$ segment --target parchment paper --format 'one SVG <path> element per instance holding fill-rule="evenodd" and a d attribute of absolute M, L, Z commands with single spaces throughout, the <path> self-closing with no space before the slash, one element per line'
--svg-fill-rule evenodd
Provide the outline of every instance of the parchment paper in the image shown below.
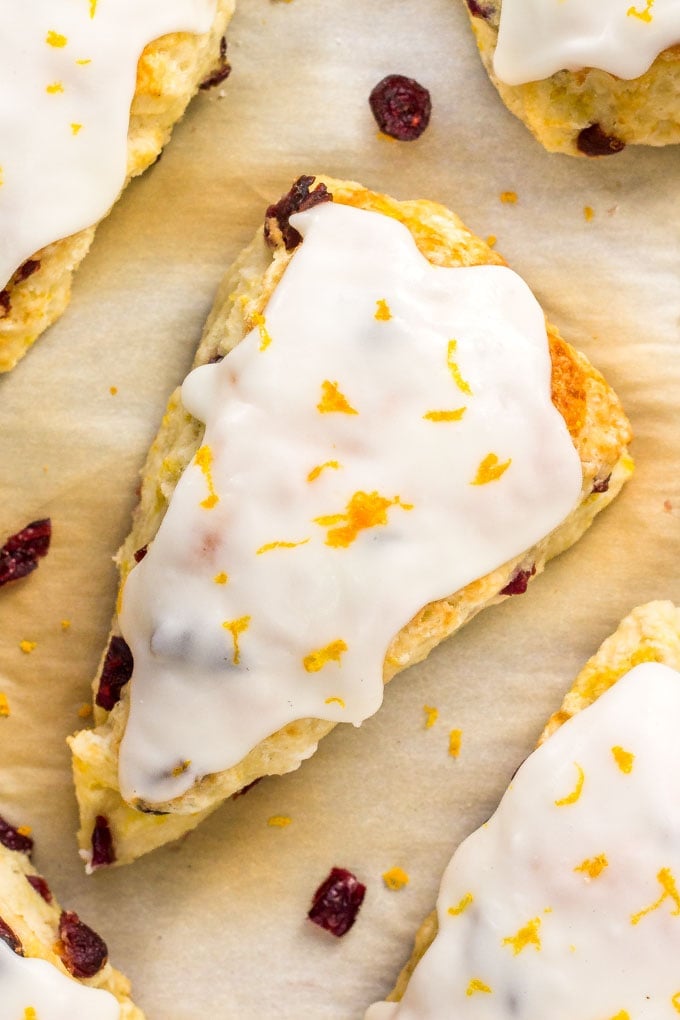
<path fill-rule="evenodd" d="M 233 74 L 219 90 L 198 96 L 158 165 L 131 186 L 98 233 L 93 250 L 77 276 L 70 310 L 0 386 L 0 535 L 2 539 L 31 520 L 50 514 L 55 532 L 50 554 L 31 578 L 0 591 L 0 688 L 10 699 L 11 717 L 0 720 L 0 814 L 34 827 L 37 861 L 63 902 L 106 936 L 114 962 L 128 973 L 149 1020 L 359 1018 L 369 1002 L 386 995 L 409 952 L 414 931 L 434 903 L 439 877 L 456 843 L 486 818 L 581 665 L 632 606 L 653 598 L 680 599 L 679 348 L 680 178 L 677 149 L 635 149 L 598 162 L 546 154 L 502 105 L 479 63 L 464 9 L 456 0 L 241 1 L 228 38 Z M 75 728 L 103 645 L 116 593 L 112 555 L 128 530 L 139 469 L 169 393 L 186 371 L 221 273 L 260 224 L 266 204 L 284 192 L 297 175 L 320 170 L 405 198 L 423 196 L 451 205 L 479 235 L 497 234 L 499 249 L 525 278 L 565 336 L 588 354 L 619 392 L 635 426 L 637 472 L 631 484 L 578 545 L 549 567 L 525 594 L 487 612 L 387 689 L 383 710 L 360 729 L 339 726 L 298 773 L 263 783 L 213 816 L 188 838 L 126 867 L 86 878 L 75 851 L 76 814 L 64 737 Z M 386 73 L 415 76 L 433 92 L 432 124 L 418 143 L 392 143 L 379 137 L 366 102 L 370 90 Z M 352 869 L 369 888 L 355 928 L 339 941 L 304 921 L 312 893 L 334 864 Z M 389 892 L 380 875 L 395 865 L 410 874 L 408 887 Z M 448 755 L 448 731 L 463 730 L 461 757 Z M 425 730 L 425 704 L 439 708 L 439 721 Z M 266 825 L 273 814 L 293 818 L 285 830 Z M 499 202 L 506 189 L 518 192 L 515 206 Z M 18 648 L 23 639 L 38 642 L 30 655 Z"/>

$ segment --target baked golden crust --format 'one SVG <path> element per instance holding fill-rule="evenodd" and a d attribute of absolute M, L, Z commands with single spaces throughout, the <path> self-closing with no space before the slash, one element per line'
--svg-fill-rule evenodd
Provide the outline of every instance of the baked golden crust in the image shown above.
<path fill-rule="evenodd" d="M 0 843 L 0 919 L 20 941 L 24 956 L 46 960 L 64 974 L 69 974 L 58 953 L 60 936 L 59 925 L 62 909 L 50 890 L 51 899 L 49 903 L 29 881 L 28 877 L 35 879 L 40 877 L 31 862 L 27 853 L 9 849 Z M 77 979 L 81 984 L 106 990 L 116 997 L 120 1005 L 120 1020 L 144 1020 L 144 1015 L 130 999 L 130 982 L 107 961 L 93 977 L 86 979 Z"/>
<path fill-rule="evenodd" d="M 636 665 L 646 661 L 661 662 L 675 669 L 680 669 L 680 608 L 667 601 L 656 601 L 635 608 L 620 624 L 615 633 L 608 638 L 580 672 L 558 711 L 551 716 L 538 741 L 539 746 L 565 722 L 581 710 L 591 704 L 620 678 Z M 395 1002 L 402 998 L 414 969 L 433 941 L 438 931 L 437 913 L 433 911 L 422 924 L 416 936 L 412 954 L 400 974 L 394 989 L 387 997 L 387 1001 Z"/>
<path fill-rule="evenodd" d="M 493 68 L 502 0 L 471 0 L 466 6 L 482 60 L 490 78 L 508 109 L 523 121 L 538 141 L 550 152 L 596 156 L 614 153 L 631 144 L 661 146 L 680 142 L 680 45 L 675 45 L 662 52 L 644 74 L 634 80 L 625 80 L 596 68 L 586 68 L 576 71 L 561 70 L 549 78 L 516 86 L 507 85 L 496 77 Z"/>
<path fill-rule="evenodd" d="M 614 497 L 633 470 L 627 450 L 631 430 L 617 398 L 597 371 L 549 326 L 550 346 L 553 357 L 553 392 L 555 405 L 562 411 L 581 461 L 583 474 L 582 499 L 568 519 L 532 549 L 445 599 L 426 605 L 391 641 L 384 664 L 385 683 L 407 666 L 424 659 L 432 648 L 487 606 L 503 600 L 502 590 L 520 570 L 541 572 L 547 560 L 575 542 L 596 515 Z M 267 738 L 233 768 L 205 777 L 183 796 L 162 804 L 130 806 L 122 801 L 118 787 L 117 758 L 129 708 L 129 693 L 127 689 L 110 714 L 95 705 L 96 729 L 78 732 L 70 741 L 81 820 L 79 839 L 82 854 L 87 860 L 95 816 L 106 815 L 114 837 L 117 863 L 125 863 L 189 830 L 226 799 L 261 776 L 289 772 L 313 753 L 320 738 L 333 729 L 333 723 L 313 719 L 299 720 Z M 252 329 L 292 257 L 281 242 L 272 253 L 260 232 L 223 281 L 196 357 L 197 365 L 228 352 Z M 471 233 L 451 211 L 426 200 L 399 202 L 350 182 L 317 176 L 312 186 L 324 185 L 338 202 L 379 211 L 402 221 L 411 231 L 420 250 L 435 264 L 447 266 L 503 264 L 502 258 Z M 202 426 L 183 410 L 177 390 L 170 399 L 165 417 L 145 465 L 139 505 L 135 511 L 132 531 L 118 555 L 122 584 L 133 565 L 135 552 L 153 540 L 179 477 L 201 443 Z M 145 809 L 169 814 L 144 814 Z"/>
<path fill-rule="evenodd" d="M 128 135 L 128 151 L 126 184 L 155 161 L 199 86 L 220 61 L 220 41 L 233 12 L 235 0 L 218 0 L 215 19 L 211 30 L 204 34 L 173 33 L 154 41 L 145 48 L 139 62 Z M 96 224 L 44 247 L 17 271 L 4 289 L 0 289 L 0 373 L 12 369 L 43 331 L 62 314 L 69 302 L 73 274 L 88 251 L 94 237 Z M 25 268 L 35 261 L 40 266 L 26 276 Z"/>

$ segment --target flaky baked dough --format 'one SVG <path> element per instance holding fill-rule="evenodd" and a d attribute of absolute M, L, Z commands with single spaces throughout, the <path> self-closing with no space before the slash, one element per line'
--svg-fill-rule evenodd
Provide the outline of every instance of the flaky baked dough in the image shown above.
<path fill-rule="evenodd" d="M 19 939 L 25 956 L 46 960 L 64 974 L 69 974 L 55 950 L 59 941 L 59 921 L 63 909 L 54 897 L 49 904 L 27 880 L 27 876 L 38 876 L 27 854 L 16 850 L 11 850 L 0 843 L 0 920 L 4 921 Z M 105 990 L 113 994 L 120 1004 L 120 1020 L 144 1020 L 144 1014 L 135 1006 L 130 997 L 130 984 L 126 977 L 107 962 L 94 977 L 86 979 L 73 979 L 84 985 Z"/>
<path fill-rule="evenodd" d="M 591 523 L 595 515 L 614 498 L 633 469 L 627 450 L 631 429 L 615 394 L 585 358 L 568 345 L 552 326 L 548 326 L 553 372 L 553 402 L 562 413 L 583 465 L 582 499 L 564 523 L 532 549 L 445 599 L 427 605 L 395 636 L 388 649 L 384 666 L 385 683 L 402 669 L 425 658 L 434 647 L 484 608 L 508 597 L 499 594 L 519 569 L 542 571 L 546 561 L 574 543 Z M 335 726 L 331 722 L 307 719 L 291 723 L 262 742 L 235 767 L 203 778 L 187 793 L 167 803 L 131 807 L 121 799 L 118 782 L 118 751 L 129 709 L 128 689 L 110 714 L 95 706 L 96 729 L 78 732 L 70 741 L 81 820 L 79 839 L 82 854 L 89 862 L 91 834 L 97 815 L 107 816 L 112 831 L 117 864 L 128 862 L 191 829 L 226 799 L 262 776 L 289 772 L 314 753 L 319 740 Z M 381 212 L 405 223 L 419 248 L 432 263 L 444 266 L 503 264 L 502 258 L 474 235 L 446 208 L 425 200 L 399 202 L 354 183 L 318 176 L 311 188 L 323 182 L 337 202 Z M 251 329 L 282 276 L 292 254 L 279 244 L 272 254 L 260 232 L 225 277 L 205 329 L 195 362 L 201 364 L 232 349 Z M 173 394 L 144 469 L 140 502 L 135 512 L 132 531 L 118 555 L 122 583 L 134 563 L 134 552 L 153 540 L 178 479 L 200 445 L 203 427 L 181 407 L 179 390 Z M 145 810 L 169 812 L 149 815 Z M 112 633 L 119 633 L 115 618 Z"/>
<path fill-rule="evenodd" d="M 173 33 L 154 41 L 145 48 L 138 63 L 136 88 L 132 103 L 129 130 L 126 184 L 155 161 L 199 86 L 221 62 L 220 42 L 233 12 L 235 0 L 217 0 L 216 14 L 211 30 L 205 34 Z M 23 280 L 21 267 L 3 289 L 0 280 L 0 290 L 6 298 L 0 302 L 0 373 L 12 369 L 38 337 L 63 313 L 70 299 L 72 276 L 91 246 L 97 223 L 75 234 L 44 247 L 31 258 L 40 262 L 39 268 Z"/>
<path fill-rule="evenodd" d="M 580 672 L 558 711 L 552 715 L 537 742 L 538 747 L 566 721 L 591 704 L 634 666 L 647 661 L 660 662 L 680 671 L 680 609 L 668 601 L 655 601 L 636 608 L 621 622 L 615 633 L 608 638 Z M 433 941 L 438 931 L 437 913 L 433 911 L 426 919 L 417 933 L 412 954 L 400 974 L 394 989 L 387 997 L 387 1002 L 401 1001 L 414 969 Z"/>
<path fill-rule="evenodd" d="M 604 155 L 608 152 L 585 152 L 578 148 L 579 135 L 583 130 L 598 124 L 604 136 L 612 140 L 611 152 L 619 151 L 628 143 L 661 146 L 680 142 L 680 44 L 662 52 L 643 76 L 627 81 L 599 69 L 587 68 L 576 71 L 561 70 L 549 78 L 516 86 L 507 85 L 496 77 L 493 68 L 502 0 L 469 0 L 466 5 L 481 57 L 488 74 L 508 109 L 523 121 L 538 141 L 550 152 L 561 152 L 573 155 Z"/>

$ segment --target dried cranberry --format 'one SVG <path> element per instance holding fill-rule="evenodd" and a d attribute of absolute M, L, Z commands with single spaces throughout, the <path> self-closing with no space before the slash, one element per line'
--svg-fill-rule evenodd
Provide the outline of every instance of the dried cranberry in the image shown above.
<path fill-rule="evenodd" d="M 53 896 L 48 884 L 41 875 L 26 875 L 27 880 L 34 889 L 48 904 L 52 903 Z"/>
<path fill-rule="evenodd" d="M 416 140 L 428 126 L 431 113 L 430 92 L 413 79 L 400 75 L 393 74 L 386 77 L 373 88 L 369 98 L 370 107 L 381 131 L 389 136 L 402 141 Z"/>
<path fill-rule="evenodd" d="M 244 795 L 260 782 L 264 777 L 261 776 L 257 778 L 250 783 L 246 785 L 232 795 L 232 799 L 238 798 Z"/>
<path fill-rule="evenodd" d="M 226 37 L 222 36 L 220 43 L 219 60 L 215 68 L 204 80 L 198 87 L 203 90 L 207 90 L 221 83 L 227 79 L 231 72 L 231 66 L 226 58 L 227 48 L 227 44 Z"/>
<path fill-rule="evenodd" d="M 134 559 L 137 564 L 146 556 L 148 549 L 148 544 L 146 544 L 134 552 Z"/>
<path fill-rule="evenodd" d="M 59 954 L 67 970 L 76 978 L 92 978 L 106 964 L 108 957 L 108 949 L 101 937 L 79 919 L 76 912 L 62 911 L 59 922 L 59 935 L 60 939 Z"/>
<path fill-rule="evenodd" d="M 7 288 L 0 290 L 0 318 L 6 317 L 11 312 L 11 298 Z"/>
<path fill-rule="evenodd" d="M 353 925 L 364 898 L 366 887 L 348 870 L 334 867 L 326 879 L 315 892 L 310 910 L 307 916 L 313 922 L 338 937 L 344 935 Z"/>
<path fill-rule="evenodd" d="M 13 951 L 19 955 L 23 956 L 23 949 L 21 941 L 9 926 L 0 917 L 0 940 L 4 941 Z"/>
<path fill-rule="evenodd" d="M 310 192 L 310 186 L 316 179 L 312 176 L 301 176 L 295 182 L 288 193 L 277 202 L 269 206 L 266 211 L 264 231 L 266 240 L 274 248 L 278 242 L 277 232 L 279 233 L 287 251 L 295 248 L 302 240 L 300 233 L 289 224 L 289 217 L 295 213 L 303 211 L 323 202 L 332 201 L 333 197 L 324 184 L 320 183 Z"/>
<path fill-rule="evenodd" d="M 92 852 L 90 865 L 93 870 L 113 864 L 116 858 L 112 834 L 108 820 L 105 816 L 98 815 L 95 820 L 95 824 L 93 830 L 91 840 Z"/>
<path fill-rule="evenodd" d="M 19 283 L 31 276 L 40 268 L 40 260 L 31 258 L 29 258 L 17 269 L 12 279 L 12 283 L 15 284 Z"/>
<path fill-rule="evenodd" d="M 535 575 L 536 569 L 535 565 L 532 565 L 531 569 L 521 569 L 517 572 L 506 586 L 501 590 L 500 594 L 507 595 L 518 595 L 526 592 L 530 578 Z"/>
<path fill-rule="evenodd" d="M 594 493 L 603 493 L 608 491 L 611 477 L 611 473 L 604 478 L 599 480 L 596 480 L 593 484 L 591 492 Z"/>
<path fill-rule="evenodd" d="M 0 817 L 0 843 L 9 850 L 23 852 L 30 856 L 33 848 L 33 841 L 31 837 L 22 833 L 16 828 Z"/>
<path fill-rule="evenodd" d="M 0 586 L 25 577 L 38 567 L 38 559 L 47 555 L 51 537 L 51 519 L 45 518 L 31 523 L 14 535 L 10 537 L 0 551 Z"/>
<path fill-rule="evenodd" d="M 108 711 L 112 710 L 115 705 L 120 700 L 122 689 L 130 679 L 133 669 L 133 658 L 129 647 L 122 636 L 113 636 L 108 647 L 101 673 L 98 689 L 95 700 L 97 705 Z"/>
<path fill-rule="evenodd" d="M 478 0 L 466 0 L 469 11 L 472 16 L 485 20 L 490 20 L 492 17 L 494 12 L 492 6 L 479 3 Z"/>
<path fill-rule="evenodd" d="M 607 134 L 597 122 L 579 131 L 576 143 L 578 150 L 587 156 L 594 157 L 604 156 L 621 152 L 625 147 L 625 142 L 615 136 Z"/>

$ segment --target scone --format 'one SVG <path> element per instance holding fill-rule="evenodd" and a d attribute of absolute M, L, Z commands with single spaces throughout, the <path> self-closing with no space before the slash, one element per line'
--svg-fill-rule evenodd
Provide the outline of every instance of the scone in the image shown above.
<path fill-rule="evenodd" d="M 97 223 L 105 216 L 127 182 L 154 162 L 199 85 L 215 83 L 228 74 L 224 34 L 235 0 L 124 0 L 113 5 L 91 1 L 78 4 L 40 0 L 16 8 L 0 42 L 0 79 L 2 146 L 0 165 L 0 372 L 11 370 L 38 336 L 62 313 L 69 301 L 72 275 L 90 247 Z"/>
<path fill-rule="evenodd" d="M 539 0 L 465 0 L 483 64 L 509 110 L 522 120 L 547 151 L 595 157 L 618 153 L 628 144 L 665 145 L 680 142 L 680 10 L 674 0 L 644 0 L 631 6 L 630 0 L 570 0 L 569 4 L 546 4 Z"/>
<path fill-rule="evenodd" d="M 119 554 L 121 585 L 112 633 L 94 686 L 96 727 L 70 739 L 81 818 L 80 847 L 89 868 L 124 863 L 189 830 L 218 805 L 261 777 L 295 770 L 338 721 L 359 724 L 380 706 L 384 683 L 428 652 L 483 608 L 522 591 L 550 558 L 574 543 L 630 475 L 629 426 L 617 398 L 599 374 L 546 323 L 527 285 L 447 209 L 426 200 L 399 202 L 353 183 L 318 176 L 299 178 L 288 195 L 268 210 L 265 226 L 227 275 L 204 333 L 193 372 L 172 398 L 147 462 L 131 534 Z M 108 852 L 97 852 L 104 832 Z"/>
<path fill-rule="evenodd" d="M 131 1002 L 129 981 L 109 964 L 106 945 L 97 933 L 83 923 L 75 912 L 62 910 L 47 882 L 31 864 L 32 841 L 29 835 L 0 818 L 0 1018 L 6 1020 L 144 1020 L 142 1012 Z"/>
<path fill-rule="evenodd" d="M 599 1016 L 619 1019 L 669 1017 L 680 1010 L 680 983 L 677 976 L 680 852 L 677 723 L 680 713 L 680 610 L 669 602 L 654 602 L 634 609 L 588 662 L 540 737 L 538 750 L 519 768 L 495 815 L 458 848 L 443 878 L 437 909 L 418 931 L 413 954 L 387 1001 L 370 1006 L 365 1020 L 440 1020 L 469 1017 L 562 1020 L 576 1016 Z"/>

